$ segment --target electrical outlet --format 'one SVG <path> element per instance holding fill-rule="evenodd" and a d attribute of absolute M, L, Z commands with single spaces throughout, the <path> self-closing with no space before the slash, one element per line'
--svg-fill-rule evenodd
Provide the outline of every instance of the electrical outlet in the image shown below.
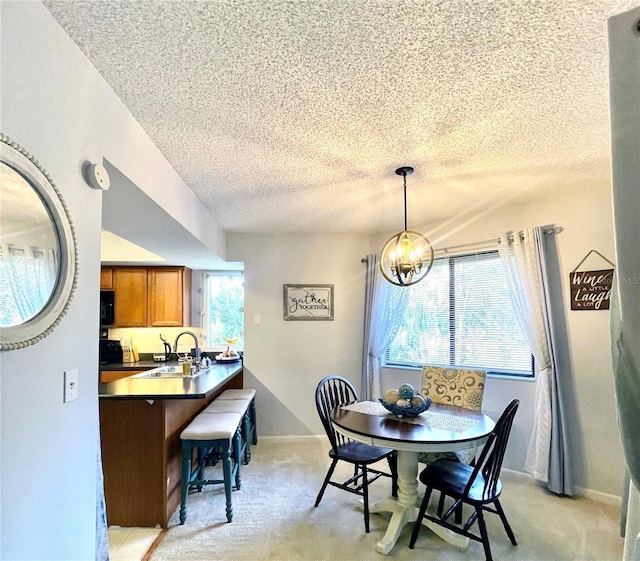
<path fill-rule="evenodd" d="M 260 313 L 257 313 L 253 314 L 253 324 L 256 325 L 261 325 L 262 323 L 262 318 Z"/>
<path fill-rule="evenodd" d="M 77 399 L 78 395 L 78 370 L 64 371 L 64 396 L 63 400 L 65 403 Z"/>

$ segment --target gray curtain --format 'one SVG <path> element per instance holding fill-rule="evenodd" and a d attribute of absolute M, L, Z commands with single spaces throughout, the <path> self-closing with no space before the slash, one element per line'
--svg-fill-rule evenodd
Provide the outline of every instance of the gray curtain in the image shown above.
<path fill-rule="evenodd" d="M 567 421 L 563 388 L 571 378 L 568 345 L 563 320 L 564 316 L 561 291 L 562 286 L 554 237 L 545 233 L 554 229 L 538 227 L 517 232 L 507 232 L 500 237 L 499 253 L 502 259 L 517 317 L 534 356 L 537 370 L 535 414 L 530 443 L 524 468 L 537 479 L 546 482 L 549 490 L 557 494 L 572 495 L 573 489 Z"/>
<path fill-rule="evenodd" d="M 543 229 L 537 228 L 537 242 L 540 248 L 542 275 L 546 308 L 549 320 L 546 327 L 549 331 L 550 351 L 552 368 L 551 377 L 551 412 L 552 416 L 548 479 L 547 488 L 556 494 L 573 495 L 574 491 L 571 464 L 569 437 L 569 420 L 566 410 L 569 398 L 570 383 L 572 379 L 572 371 L 569 359 L 569 347 L 562 295 L 562 279 L 557 252 L 555 235 L 545 235 Z"/>
<path fill-rule="evenodd" d="M 363 259 L 366 267 L 365 282 L 364 321 L 362 359 L 361 390 L 361 399 L 372 400 L 372 381 L 369 376 L 369 352 L 370 330 L 373 302 L 373 296 L 375 291 L 376 283 L 380 281 L 376 273 L 378 266 L 378 258 L 376 254 L 371 254 Z"/>

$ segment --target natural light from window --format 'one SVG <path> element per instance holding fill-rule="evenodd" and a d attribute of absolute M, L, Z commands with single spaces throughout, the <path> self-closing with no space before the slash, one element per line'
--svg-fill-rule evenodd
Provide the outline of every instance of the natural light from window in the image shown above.
<path fill-rule="evenodd" d="M 386 352 L 385 365 L 419 367 L 427 364 L 485 369 L 488 373 L 518 376 L 532 376 L 532 356 L 517 319 L 498 252 L 491 251 L 474 254 L 436 259 L 428 276 L 421 282 L 406 288 L 410 293 L 402 327 Z"/>
<path fill-rule="evenodd" d="M 235 350 L 242 350 L 244 346 L 244 276 L 242 271 L 204 272 L 203 285 L 203 337 L 206 348 L 219 348 L 231 344 Z"/>

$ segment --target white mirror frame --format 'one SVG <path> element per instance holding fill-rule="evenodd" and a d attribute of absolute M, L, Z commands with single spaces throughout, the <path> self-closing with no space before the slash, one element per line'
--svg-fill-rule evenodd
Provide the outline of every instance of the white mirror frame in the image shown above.
<path fill-rule="evenodd" d="M 0 328 L 0 351 L 20 349 L 34 344 L 48 336 L 55 328 L 66 314 L 77 285 L 77 256 L 75 231 L 65 202 L 60 192 L 47 172 L 42 168 L 37 160 L 25 150 L 0 132 L 0 159 L 23 176 L 41 198 L 52 218 L 52 224 L 57 233 L 60 249 L 60 260 L 54 289 L 46 304 L 34 317 L 22 324 Z"/>

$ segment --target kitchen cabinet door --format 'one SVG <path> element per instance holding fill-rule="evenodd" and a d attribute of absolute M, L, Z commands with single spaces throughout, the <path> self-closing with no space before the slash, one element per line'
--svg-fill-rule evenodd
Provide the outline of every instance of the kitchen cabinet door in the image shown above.
<path fill-rule="evenodd" d="M 100 372 L 99 383 L 102 384 L 113 381 L 132 376 L 142 371 L 116 371 L 104 370 Z"/>
<path fill-rule="evenodd" d="M 100 286 L 100 290 L 113 290 L 113 269 L 110 267 L 101 267 Z"/>
<path fill-rule="evenodd" d="M 148 297 L 147 282 L 147 268 L 141 267 L 136 268 L 118 267 L 113 269 L 113 277 L 115 296 L 115 327 L 143 327 L 147 326 L 147 301 Z"/>
<path fill-rule="evenodd" d="M 161 268 L 148 268 L 148 325 L 152 327 L 178 327 L 189 325 L 188 316 L 190 312 L 190 291 L 191 283 L 190 270 L 182 267 L 175 268 L 163 267 Z"/>

